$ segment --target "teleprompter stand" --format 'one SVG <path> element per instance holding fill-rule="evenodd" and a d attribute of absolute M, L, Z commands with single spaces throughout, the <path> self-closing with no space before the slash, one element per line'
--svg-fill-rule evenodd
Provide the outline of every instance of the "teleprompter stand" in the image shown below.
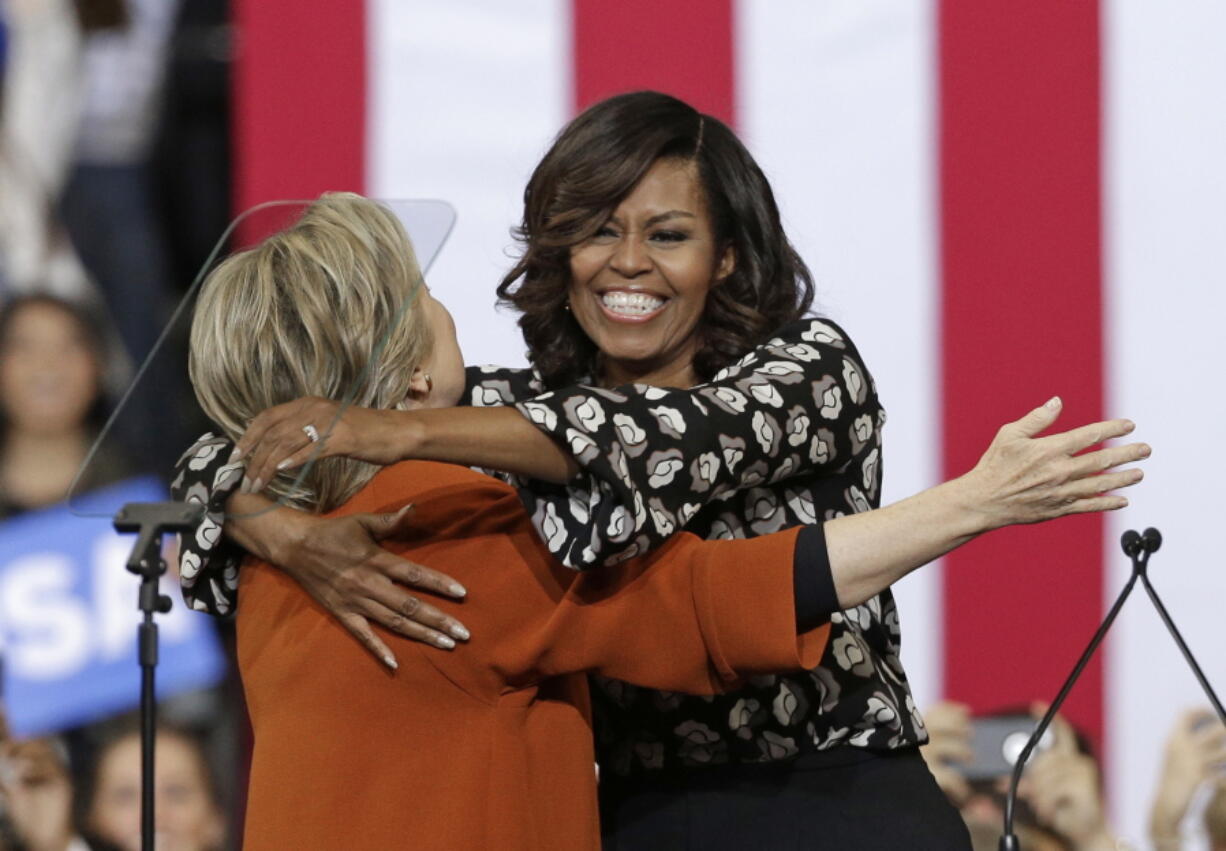
<path fill-rule="evenodd" d="M 159 592 L 159 580 L 166 570 L 166 564 L 162 556 L 162 537 L 165 533 L 191 531 L 199 525 L 204 516 L 205 506 L 201 504 L 174 502 L 128 503 L 114 516 L 113 525 L 118 532 L 139 534 L 127 564 L 127 570 L 141 577 L 138 606 L 144 618 L 138 629 L 138 656 L 142 674 L 141 695 L 141 742 L 142 764 L 141 833 L 143 851 L 154 851 L 154 751 L 156 726 L 155 673 L 158 657 L 158 633 L 153 614 L 169 612 L 172 604 L 170 598 Z"/>
<path fill-rule="evenodd" d="M 1140 533 L 1130 529 L 1121 536 L 1121 547 L 1132 563 L 1131 575 L 1097 631 L 1019 756 L 1014 766 L 1004 812 L 1004 829 L 998 845 L 999 851 L 1019 851 L 1020 845 L 1013 831 L 1013 820 L 1019 782 L 1027 761 L 1114 621 L 1126 600 L 1139 580 L 1223 724 L 1226 724 L 1226 711 L 1150 582 L 1147 571 L 1149 559 L 1161 546 L 1162 536 L 1158 530 L 1151 527 Z"/>

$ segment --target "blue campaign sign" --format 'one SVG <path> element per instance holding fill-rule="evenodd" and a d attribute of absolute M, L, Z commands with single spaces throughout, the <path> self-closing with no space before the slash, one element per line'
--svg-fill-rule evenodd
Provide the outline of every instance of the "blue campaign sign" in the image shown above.
<path fill-rule="evenodd" d="M 0 525 L 0 652 L 3 656 L 3 699 L 10 726 L 17 736 L 37 735 L 71 727 L 136 707 L 139 703 L 140 675 L 136 652 L 136 629 L 142 617 L 136 606 L 140 579 L 124 567 L 136 536 L 117 534 L 106 517 L 82 517 L 63 506 L 18 516 Z M 160 642 L 157 682 L 159 697 L 215 684 L 223 675 L 226 663 L 208 616 L 187 610 L 169 572 L 161 588 L 175 602 L 170 613 L 156 616 Z M 97 513 L 124 503 L 165 500 L 165 489 L 153 479 L 134 479 L 79 498 L 73 506 L 78 513 Z"/>

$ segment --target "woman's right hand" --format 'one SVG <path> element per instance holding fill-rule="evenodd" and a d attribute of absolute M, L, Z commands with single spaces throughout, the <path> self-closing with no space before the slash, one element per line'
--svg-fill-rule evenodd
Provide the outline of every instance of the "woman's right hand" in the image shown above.
<path fill-rule="evenodd" d="M 982 532 L 1012 524 L 1036 523 L 1069 514 L 1114 510 L 1127 506 L 1127 499 L 1109 492 L 1138 483 L 1144 477 L 1140 469 L 1114 470 L 1120 465 L 1140 461 L 1150 456 L 1150 447 L 1142 442 L 1087 451 L 1092 446 L 1131 433 L 1136 426 L 1126 418 L 1100 422 L 1044 437 L 1037 436 L 1055 423 L 1063 407 L 1057 396 L 1017 421 L 1003 426 L 975 468 L 959 480 L 970 489 L 969 509 L 980 515 Z"/>
<path fill-rule="evenodd" d="M 405 586 L 460 600 L 467 591 L 451 578 L 432 569 L 404 560 L 381 547 L 379 542 L 403 531 L 412 506 L 407 506 L 398 512 L 387 514 L 358 514 L 326 519 L 298 513 L 286 542 L 272 554 L 274 563 L 294 579 L 373 654 L 392 670 L 397 667 L 395 657 L 371 627 L 371 620 L 405 637 L 445 649 L 454 648 L 456 639 L 465 640 L 470 636 L 463 624 L 400 587 Z"/>

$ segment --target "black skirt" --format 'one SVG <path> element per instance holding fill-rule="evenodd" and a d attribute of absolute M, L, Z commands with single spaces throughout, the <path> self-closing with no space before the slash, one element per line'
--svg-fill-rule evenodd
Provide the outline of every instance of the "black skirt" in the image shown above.
<path fill-rule="evenodd" d="M 719 766 L 692 770 L 676 775 L 634 779 L 602 778 L 600 789 L 603 848 L 607 851 L 737 851 L 760 848 L 781 851 L 793 849 L 837 849 L 841 851 L 919 849 L 926 851 L 969 851 L 971 844 L 964 822 L 937 785 L 916 748 L 884 753 L 844 746 L 785 763 Z"/>

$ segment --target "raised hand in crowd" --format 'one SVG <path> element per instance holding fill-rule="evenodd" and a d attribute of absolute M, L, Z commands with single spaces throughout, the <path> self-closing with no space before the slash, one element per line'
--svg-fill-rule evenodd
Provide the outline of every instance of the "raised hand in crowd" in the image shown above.
<path fill-rule="evenodd" d="M 1218 787 L 1218 797 L 1226 790 L 1226 729 L 1211 710 L 1204 709 L 1186 711 L 1177 721 L 1167 741 L 1163 766 L 1151 808 L 1149 826 L 1150 839 L 1156 850 L 1177 849 L 1181 846 L 1181 826 L 1197 791 L 1203 784 L 1212 783 Z"/>
<path fill-rule="evenodd" d="M 969 708 L 964 704 L 948 701 L 942 701 L 930 707 L 924 714 L 925 725 L 929 735 L 929 742 L 921 748 L 921 754 L 937 783 L 956 808 L 965 804 L 970 794 L 970 788 L 961 767 L 967 765 L 973 758 L 971 725 Z"/>
<path fill-rule="evenodd" d="M 1106 821 L 1099 768 L 1095 758 L 1079 748 L 1076 735 L 1069 723 L 1057 715 L 1049 728 L 1052 736 L 1051 745 L 1034 755 L 1026 767 L 1019 785 L 1019 799 L 1026 802 L 1035 814 L 1036 822 L 1062 839 L 1072 851 L 1113 851 L 1119 846 Z M 1033 711 L 1037 719 L 1047 707 L 1039 706 Z"/>

